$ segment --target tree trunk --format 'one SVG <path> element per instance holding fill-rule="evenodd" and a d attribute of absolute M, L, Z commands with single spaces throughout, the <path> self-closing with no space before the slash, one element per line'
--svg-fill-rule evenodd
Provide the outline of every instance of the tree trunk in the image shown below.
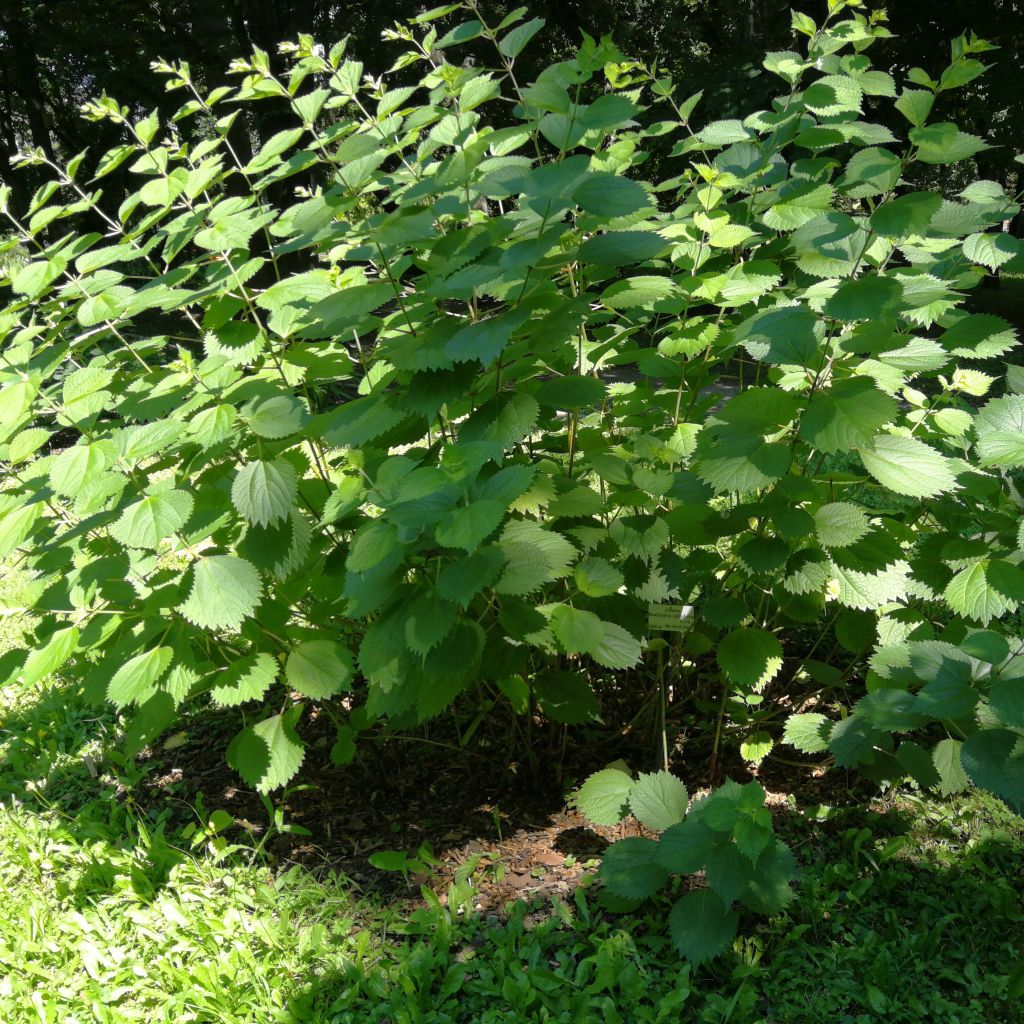
<path fill-rule="evenodd" d="M 12 70 L 18 93 L 24 104 L 33 143 L 44 151 L 49 159 L 54 160 L 54 152 L 49 123 L 33 34 L 30 26 L 15 13 L 0 14 L 0 25 L 7 37 L 9 54 L 9 65 Z"/>

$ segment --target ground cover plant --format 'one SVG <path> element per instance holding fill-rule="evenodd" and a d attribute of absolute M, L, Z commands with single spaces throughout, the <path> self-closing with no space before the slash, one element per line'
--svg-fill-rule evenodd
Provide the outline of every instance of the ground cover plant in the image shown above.
<path fill-rule="evenodd" d="M 697 755 L 711 785 L 731 749 L 755 765 L 783 744 L 886 783 L 907 779 L 949 795 L 975 783 L 1019 810 L 1024 803 L 1024 651 L 1017 614 L 1024 592 L 1019 471 L 1024 464 L 1024 377 L 1004 361 L 1018 342 L 1008 321 L 961 308 L 983 277 L 1024 267 L 1024 244 L 1000 229 L 1020 208 L 1000 183 L 978 180 L 951 198 L 913 186 L 916 171 L 972 159 L 988 144 L 940 117 L 944 96 L 978 79 L 992 45 L 969 34 L 954 40 L 944 69 L 912 69 L 900 87 L 867 56 L 887 36 L 884 15 L 837 1 L 821 24 L 795 13 L 797 49 L 766 56 L 781 95 L 744 119 L 701 123 L 698 96 L 678 96 L 669 77 L 588 36 L 574 56 L 521 83 L 515 61 L 544 26 L 522 9 L 494 24 L 472 3 L 427 12 L 390 32 L 398 56 L 388 74 L 369 73 L 341 42 L 326 50 L 306 36 L 284 47 L 292 68 L 279 78 L 262 51 L 232 64 L 242 84 L 207 89 L 183 62 L 154 64 L 183 105 L 168 122 L 100 96 L 85 111 L 123 132 L 119 146 L 60 165 L 38 149 L 20 161 L 53 174 L 23 211 L 0 189 L 11 232 L 4 265 L 10 300 L 0 314 L 0 550 L 28 572 L 17 602 L 35 616 L 34 635 L 4 656 L 0 678 L 28 687 L 58 673 L 123 714 L 128 759 L 168 731 L 195 702 L 241 709 L 227 758 L 246 783 L 267 794 L 289 783 L 304 762 L 304 714 L 331 717 L 338 763 L 357 756 L 360 745 L 449 716 L 462 747 L 492 718 L 508 721 L 510 750 L 530 753 L 542 723 L 588 724 L 630 687 L 650 693 L 643 712 L 664 767 Z M 727 783 L 690 809 L 668 772 L 638 780 L 613 766 L 581 793 L 666 833 L 616 843 L 601 870 L 620 897 L 650 897 L 672 876 L 705 870 L 709 888 L 679 894 L 669 922 L 675 947 L 696 964 L 731 946 L 737 922 L 732 899 L 771 915 L 786 907 L 793 870 L 754 788 Z M 283 127 L 244 161 L 229 140 L 240 103 L 274 106 Z M 101 194 L 104 177 L 126 166 L 140 184 L 115 207 Z M 669 726 L 683 714 L 697 736 L 682 743 Z"/>
<path fill-rule="evenodd" d="M 274 863 L 267 845 L 251 837 L 196 792 L 194 775 L 145 795 L 150 768 L 116 760 L 117 716 L 98 712 L 73 686 L 6 687 L 3 697 L 0 775 L 0 968 L 0 1015 L 6 1024 L 195 1020 L 210 1024 L 309 1024 L 630 1021 L 697 1021 L 703 1024 L 815 1024 L 829 1020 L 986 1024 L 1019 1019 L 1021 906 L 1015 880 L 1024 866 L 1021 821 L 989 797 L 895 798 L 871 810 L 813 807 L 778 822 L 806 867 L 794 901 L 713 963 L 696 968 L 681 960 L 652 912 L 625 916 L 605 910 L 594 886 L 543 908 L 517 904 L 507 920 L 464 910 L 486 884 L 486 861 L 465 875 L 444 901 L 391 901 L 319 863 L 311 870 Z M 186 723 L 198 743 L 210 741 L 201 713 Z"/>

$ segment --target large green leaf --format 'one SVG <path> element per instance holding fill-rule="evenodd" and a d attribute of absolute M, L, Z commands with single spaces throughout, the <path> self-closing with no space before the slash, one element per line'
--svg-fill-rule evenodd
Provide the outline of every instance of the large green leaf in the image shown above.
<path fill-rule="evenodd" d="M 143 498 L 126 509 L 110 529 L 111 535 L 128 547 L 141 548 L 158 548 L 161 542 L 183 528 L 193 509 L 194 501 L 190 495 L 180 490 L 161 491 Z"/>
<path fill-rule="evenodd" d="M 629 807 L 638 820 L 647 828 L 662 831 L 680 822 L 685 815 L 688 799 L 686 788 L 680 780 L 665 770 L 657 772 L 641 774 L 631 788 L 629 795 Z"/>
<path fill-rule="evenodd" d="M 577 805 L 581 813 L 594 824 L 603 825 L 616 825 L 629 813 L 629 799 L 634 780 L 626 770 L 616 767 L 610 767 L 597 772 L 590 776 L 582 786 L 577 796 Z"/>
<path fill-rule="evenodd" d="M 194 565 L 191 590 L 187 598 L 179 607 L 181 614 L 192 623 L 206 629 L 237 629 L 247 617 L 252 615 L 260 601 L 262 589 L 258 573 L 254 567 L 244 559 L 229 555 L 204 556 Z"/>
<path fill-rule="evenodd" d="M 735 937 L 738 927 L 738 915 L 736 911 L 731 911 L 721 898 L 707 889 L 685 894 L 674 905 L 669 916 L 669 926 L 672 940 L 680 954 L 692 963 L 699 964 L 713 958 L 726 950 Z"/>
<path fill-rule="evenodd" d="M 728 678 L 738 686 L 757 690 L 762 688 L 776 676 L 782 667 L 783 650 L 778 638 L 765 630 L 754 628 L 740 628 L 730 632 L 719 642 L 716 655 L 719 666 Z"/>
<path fill-rule="evenodd" d="M 232 500 L 239 512 L 250 522 L 264 527 L 287 517 L 295 504 L 298 486 L 295 468 L 288 460 L 280 458 L 272 461 L 259 460 L 245 464 L 236 474 L 231 490 Z"/>
<path fill-rule="evenodd" d="M 918 439 L 899 435 L 882 435 L 859 447 L 858 452 L 866 469 L 878 482 L 896 493 L 916 497 L 932 497 L 951 490 L 957 485 L 951 461 Z"/>
<path fill-rule="evenodd" d="M 336 641 L 329 639 L 315 639 L 305 641 L 290 651 L 285 664 L 285 676 L 289 686 L 304 696 L 316 699 L 324 699 L 351 688 L 353 677 L 353 667 L 351 653 Z"/>
<path fill-rule="evenodd" d="M 247 783 L 263 793 L 282 787 L 293 778 L 303 763 L 305 749 L 294 728 L 303 711 L 300 704 L 282 713 L 273 716 L 244 729 L 232 740 L 227 752 L 228 761 Z"/>

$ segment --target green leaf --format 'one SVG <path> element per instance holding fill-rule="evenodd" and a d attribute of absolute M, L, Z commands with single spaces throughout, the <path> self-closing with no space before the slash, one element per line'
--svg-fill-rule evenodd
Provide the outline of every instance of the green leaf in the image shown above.
<path fill-rule="evenodd" d="M 550 618 L 551 630 L 566 654 L 590 653 L 598 648 L 603 638 L 603 624 L 597 615 L 591 612 L 577 609 L 567 605 L 556 605 L 552 610 Z"/>
<path fill-rule="evenodd" d="M 615 174 L 604 172 L 596 172 L 587 175 L 573 190 L 572 197 L 586 212 L 604 218 L 612 218 L 630 215 L 653 205 L 648 193 L 639 182 Z"/>
<path fill-rule="evenodd" d="M 684 784 L 668 771 L 640 774 L 629 793 L 629 808 L 645 828 L 662 831 L 680 822 L 686 813 L 688 797 Z"/>
<path fill-rule="evenodd" d="M 817 713 L 794 714 L 787 718 L 782 740 L 806 754 L 822 753 L 828 749 L 828 738 L 833 724 L 824 715 Z"/>
<path fill-rule="evenodd" d="M 859 455 L 869 473 L 881 484 L 896 493 L 916 497 L 931 497 L 955 489 L 956 483 L 951 461 L 940 454 L 923 442 L 915 438 L 896 435 L 882 435 L 858 448 Z"/>
<path fill-rule="evenodd" d="M 295 730 L 303 708 L 299 705 L 247 728 L 235 736 L 228 748 L 227 757 L 229 763 L 247 783 L 263 794 L 282 787 L 293 778 L 303 763 L 305 749 Z"/>
<path fill-rule="evenodd" d="M 486 498 L 474 502 L 467 506 L 457 508 L 445 514 L 436 528 L 436 536 L 438 543 L 445 547 L 460 548 L 468 552 L 473 551 L 500 526 L 506 514 L 506 507 L 502 502 Z"/>
<path fill-rule="evenodd" d="M 739 687 L 760 690 L 777 675 L 782 666 L 783 648 L 774 635 L 764 630 L 755 628 L 740 628 L 730 632 L 719 642 L 716 657 L 719 666 L 728 678 Z"/>
<path fill-rule="evenodd" d="M 722 899 L 708 889 L 683 895 L 674 905 L 669 916 L 669 927 L 672 940 L 680 954 L 693 964 L 700 964 L 721 954 L 729 947 L 735 937 L 738 926 L 738 915 L 736 911 L 730 911 Z"/>
<path fill-rule="evenodd" d="M 19 676 L 21 684 L 27 687 L 32 686 L 56 673 L 68 660 L 77 648 L 81 633 L 77 627 L 71 626 L 55 631 L 44 646 L 31 651 L 20 671 Z"/>
<path fill-rule="evenodd" d="M 280 458 L 273 461 L 260 460 L 245 464 L 236 474 L 231 491 L 232 500 L 239 513 L 252 523 L 265 526 L 285 518 L 291 513 L 296 501 L 298 485 L 295 468 L 288 460 Z"/>
<path fill-rule="evenodd" d="M 671 278 L 658 276 L 642 275 L 617 282 L 606 289 L 601 296 L 601 300 L 609 309 L 619 310 L 649 307 L 673 298 L 678 294 L 678 288 Z"/>
<path fill-rule="evenodd" d="M 941 197 L 932 193 L 916 192 L 902 195 L 882 203 L 871 215 L 870 222 L 872 229 L 883 237 L 897 240 L 925 232 L 934 216 L 941 207 Z"/>
<path fill-rule="evenodd" d="M 998 467 L 1024 467 L 1024 395 L 1008 395 L 990 401 L 982 408 L 975 419 L 975 428 L 977 436 L 977 450 L 983 466 Z"/>
<path fill-rule="evenodd" d="M 920 90 L 905 89 L 895 103 L 896 109 L 905 116 L 912 126 L 919 127 L 924 124 L 933 107 L 935 98 L 933 93 Z"/>
<path fill-rule="evenodd" d="M 119 668 L 108 684 L 106 695 L 109 700 L 119 708 L 138 702 L 152 691 L 169 667 L 174 656 L 173 650 L 168 647 L 157 647 L 132 658 Z"/>
<path fill-rule="evenodd" d="M 1024 809 L 1024 737 L 1010 729 L 981 729 L 969 736 L 960 749 L 960 760 L 968 778 L 976 785 L 998 796 L 1019 812 Z"/>
<path fill-rule="evenodd" d="M 828 316 L 845 321 L 875 320 L 885 318 L 899 302 L 902 295 L 902 288 L 897 279 L 875 275 L 868 275 L 842 283 L 824 305 L 824 311 Z"/>
<path fill-rule="evenodd" d="M 815 449 L 831 454 L 848 451 L 871 441 L 882 427 L 895 418 L 898 409 L 894 400 L 877 389 L 870 380 L 852 379 L 839 382 L 830 389 L 817 394 L 805 408 L 800 423 L 800 436 Z"/>
<path fill-rule="evenodd" d="M 576 556 L 576 548 L 560 534 L 543 528 L 540 524 L 528 520 L 508 521 L 498 542 L 508 561 L 505 571 L 494 587 L 498 593 L 522 596 L 539 590 L 544 584 L 569 574 L 569 566 Z"/>
<path fill-rule="evenodd" d="M 851 78 L 839 75 L 826 75 L 816 81 L 803 91 L 802 102 L 810 110 L 822 116 L 831 116 L 851 111 L 860 112 L 863 93 L 859 85 Z"/>
<path fill-rule="evenodd" d="M 789 306 L 777 306 L 757 313 L 739 325 L 735 330 L 735 340 L 743 345 L 754 359 L 775 364 L 808 365 L 818 350 L 818 340 L 815 330 L 817 321 L 810 309 L 801 305 Z"/>
<path fill-rule="evenodd" d="M 741 757 L 746 761 L 759 765 L 768 755 L 774 747 L 774 741 L 767 731 L 759 730 L 747 736 L 740 746 Z"/>
<path fill-rule="evenodd" d="M 630 837 L 616 842 L 607 848 L 603 856 L 598 875 L 608 889 L 616 895 L 630 899 L 645 899 L 654 895 L 668 882 L 668 872 L 658 861 L 658 843 L 654 840 L 642 837 Z"/>
<path fill-rule="evenodd" d="M 590 776 L 582 786 L 577 797 L 577 808 L 591 822 L 598 825 L 616 825 L 626 817 L 629 812 L 629 801 L 633 780 L 628 772 L 615 766 L 598 771 Z"/>
<path fill-rule="evenodd" d="M 969 260 L 981 264 L 994 271 L 1024 251 L 1024 243 L 1005 232 L 994 234 L 976 233 L 964 239 L 963 248 L 964 254 Z"/>
<path fill-rule="evenodd" d="M 624 579 L 620 571 L 603 559 L 594 557 L 585 559 L 577 564 L 574 571 L 574 577 L 577 586 L 582 593 L 590 597 L 602 597 L 617 593 L 624 583 Z"/>
<path fill-rule="evenodd" d="M 612 266 L 625 266 L 646 261 L 662 254 L 669 248 L 670 243 L 652 231 L 629 230 L 631 231 L 615 231 L 593 236 L 582 243 L 579 252 L 579 259 L 594 264 Z"/>
<path fill-rule="evenodd" d="M 127 547 L 157 549 L 163 541 L 183 528 L 193 510 L 194 502 L 190 495 L 180 490 L 161 491 L 143 498 L 127 508 L 110 528 L 111 535 Z"/>
<path fill-rule="evenodd" d="M 945 739 L 938 742 L 933 751 L 932 759 L 940 780 L 938 787 L 940 794 L 947 796 L 963 791 L 968 784 L 968 779 L 961 762 L 960 752 L 962 745 L 960 741 L 952 739 Z"/>
<path fill-rule="evenodd" d="M 1005 725 L 1015 730 L 1024 730 L 1024 679 L 1014 678 L 1010 679 L 997 679 L 990 687 L 988 695 L 989 705 L 1001 724 Z"/>
<path fill-rule="evenodd" d="M 308 419 L 305 407 L 296 397 L 288 395 L 280 395 L 254 402 L 245 412 L 251 430 L 260 437 L 275 439 L 286 437 L 299 431 Z"/>
<path fill-rule="evenodd" d="M 548 719 L 565 724 L 579 724 L 600 720 L 599 708 L 587 675 L 576 672 L 549 672 L 534 678 L 534 690 L 542 711 Z"/>
<path fill-rule="evenodd" d="M 446 564 L 440 571 L 437 581 L 437 590 L 441 596 L 465 609 L 477 593 L 494 583 L 500 575 L 505 565 L 505 557 L 501 549 L 495 545 L 479 550 L 468 556 Z"/>
<path fill-rule="evenodd" d="M 420 655 L 425 655 L 440 644 L 452 631 L 456 624 L 458 616 L 455 606 L 442 598 L 434 591 L 426 591 L 418 596 L 409 607 L 406 613 L 404 633 L 406 642 L 411 650 Z"/>
<path fill-rule="evenodd" d="M 1006 592 L 1017 593 L 1017 587 L 1007 588 L 1004 581 L 1006 569 L 1000 568 L 1008 564 L 983 559 L 957 573 L 950 581 L 945 590 L 944 595 L 951 609 L 958 614 L 986 625 L 994 619 L 998 619 L 1017 608 L 1017 599 Z"/>
<path fill-rule="evenodd" d="M 502 55 L 512 60 L 518 56 L 533 37 L 545 24 L 544 19 L 535 18 L 514 28 L 499 41 L 498 48 Z"/>
<path fill-rule="evenodd" d="M 859 199 L 887 194 L 897 185 L 901 174 L 902 164 L 897 155 L 888 150 L 874 147 L 869 147 L 854 154 L 846 165 L 845 171 L 837 183 L 838 188 L 852 199 Z"/>
<path fill-rule="evenodd" d="M 602 620 L 602 637 L 600 643 L 588 652 L 595 662 L 607 668 L 620 670 L 630 668 L 638 663 L 642 655 L 641 644 L 632 634 L 618 624 Z"/>
<path fill-rule="evenodd" d="M 238 629 L 246 617 L 251 616 L 260 601 L 262 590 L 257 570 L 247 561 L 231 555 L 216 555 L 201 558 L 194 566 L 192 588 L 187 599 L 178 608 L 185 618 L 197 626 L 207 629 Z"/>
<path fill-rule="evenodd" d="M 866 513 L 860 507 L 844 502 L 834 502 L 822 506 L 814 512 L 815 530 L 822 545 L 827 548 L 841 548 L 854 544 L 868 533 L 870 528 Z"/>
<path fill-rule="evenodd" d="M 917 147 L 916 156 L 921 162 L 937 165 L 960 162 L 992 147 L 978 137 L 959 130 L 955 124 L 945 122 L 922 127 L 912 128 L 909 134 L 910 141 Z"/>
<path fill-rule="evenodd" d="M 321 700 L 351 689 L 354 672 L 351 653 L 339 643 L 329 639 L 315 639 L 303 642 L 289 652 L 285 665 L 285 678 L 290 687 L 301 694 L 314 699 Z"/>
<path fill-rule="evenodd" d="M 278 674 L 278 663 L 272 656 L 264 652 L 249 655 L 231 663 L 226 670 L 216 677 L 216 682 L 211 691 L 211 698 L 219 706 L 236 706 L 247 702 L 261 699 L 276 679 Z"/>

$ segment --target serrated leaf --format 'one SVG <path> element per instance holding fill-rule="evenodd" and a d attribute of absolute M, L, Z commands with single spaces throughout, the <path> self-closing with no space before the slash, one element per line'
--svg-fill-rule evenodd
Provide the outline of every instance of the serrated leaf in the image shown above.
<path fill-rule="evenodd" d="M 601 301 L 610 309 L 619 310 L 649 307 L 673 298 L 678 294 L 678 288 L 670 277 L 639 275 L 609 286 L 601 295 Z"/>
<path fill-rule="evenodd" d="M 845 451 L 870 441 L 882 426 L 894 419 L 898 407 L 892 399 L 873 386 L 871 381 L 854 379 L 837 383 L 834 387 L 815 396 L 805 409 L 800 424 L 800 436 L 816 449 L 831 454 Z"/>
<path fill-rule="evenodd" d="M 968 778 L 976 785 L 998 796 L 1019 812 L 1024 808 L 1024 737 L 1011 729 L 979 729 L 965 740 L 960 750 L 960 760 Z"/>
<path fill-rule="evenodd" d="M 645 899 L 654 895 L 668 882 L 668 872 L 658 861 L 658 842 L 644 837 L 630 837 L 616 842 L 607 848 L 603 856 L 598 875 L 608 889 L 616 895 L 629 899 Z"/>
<path fill-rule="evenodd" d="M 807 365 L 817 352 L 818 342 L 815 327 L 817 320 L 812 311 L 804 306 L 778 306 L 758 312 L 735 328 L 735 340 L 743 345 L 754 359 L 775 364 Z"/>
<path fill-rule="evenodd" d="M 260 437 L 278 439 L 294 434 L 302 428 L 308 419 L 305 406 L 296 397 L 289 395 L 280 395 L 254 402 L 245 412 L 251 430 Z"/>
<path fill-rule="evenodd" d="M 609 669 L 625 669 L 633 667 L 640 661 L 642 650 L 640 642 L 624 628 L 615 623 L 602 621 L 602 637 L 597 646 L 588 652 L 594 661 Z"/>
<path fill-rule="evenodd" d="M 983 466 L 1015 467 L 1024 466 L 1024 395 L 1008 395 L 990 401 L 980 410 L 975 419 L 978 455 Z"/>
<path fill-rule="evenodd" d="M 961 792 L 968 784 L 968 779 L 961 763 L 960 753 L 962 745 L 960 741 L 952 739 L 945 739 L 938 742 L 933 750 L 932 759 L 940 780 L 938 787 L 940 794 L 947 796 Z"/>
<path fill-rule="evenodd" d="M 258 573 L 248 561 L 231 555 L 216 555 L 201 558 L 194 566 L 192 588 L 187 599 L 178 607 L 182 615 L 195 625 L 207 629 L 238 629 L 246 617 L 251 616 L 260 602 L 262 590 Z"/>
<path fill-rule="evenodd" d="M 822 506 L 814 512 L 815 531 L 822 545 L 827 548 L 838 548 L 850 546 L 866 535 L 870 528 L 866 513 L 860 507 L 844 502 L 834 502 Z"/>
<path fill-rule="evenodd" d="M 866 469 L 881 484 L 896 493 L 916 497 L 931 497 L 955 489 L 956 481 L 951 461 L 917 438 L 894 435 L 882 435 L 857 449 Z"/>
<path fill-rule="evenodd" d="M 467 506 L 457 508 L 445 514 L 436 528 L 436 536 L 438 543 L 445 547 L 459 548 L 471 553 L 499 527 L 506 514 L 506 506 L 497 500 L 485 498 L 474 502 Z"/>
<path fill-rule="evenodd" d="M 588 213 L 605 218 L 628 216 L 652 205 L 652 201 L 647 192 L 639 182 L 612 173 L 602 172 L 587 174 L 572 192 L 572 198 Z"/>
<path fill-rule="evenodd" d="M 109 682 L 106 694 L 107 698 L 120 709 L 138 701 L 152 690 L 169 667 L 174 656 L 173 649 L 160 646 L 133 657 L 118 669 Z"/>
<path fill-rule="evenodd" d="M 647 828 L 662 831 L 680 822 L 685 815 L 688 799 L 686 787 L 678 778 L 666 771 L 640 774 L 629 792 L 629 807 L 636 818 Z"/>
<path fill-rule="evenodd" d="M 582 786 L 577 797 L 577 807 L 588 820 L 597 825 L 616 825 L 629 813 L 629 801 L 633 780 L 627 771 L 618 768 L 610 767 L 599 771 L 590 776 Z"/>
<path fill-rule="evenodd" d="M 783 734 L 783 741 L 793 746 L 805 754 L 821 753 L 828 749 L 828 739 L 832 725 L 825 715 L 815 713 L 793 714 L 787 719 Z"/>
<path fill-rule="evenodd" d="M 300 704 L 281 714 L 275 715 L 243 730 L 232 740 L 227 752 L 228 761 L 247 783 L 263 794 L 282 787 L 293 778 L 303 763 L 305 747 L 294 729 L 303 710 Z"/>
<path fill-rule="evenodd" d="M 249 522 L 262 526 L 267 526 L 288 516 L 294 507 L 297 495 L 298 483 L 295 468 L 288 460 L 281 458 L 272 461 L 259 460 L 245 464 L 236 474 L 231 490 L 232 500 L 236 508 Z"/>
<path fill-rule="evenodd" d="M 782 646 L 774 635 L 765 630 L 753 628 L 740 628 L 730 632 L 719 642 L 716 654 L 718 665 L 730 681 L 741 687 L 756 690 L 761 689 L 777 675 L 782 666 Z"/>
<path fill-rule="evenodd" d="M 738 913 L 730 911 L 721 898 L 709 890 L 701 890 L 683 895 L 674 905 L 669 916 L 669 927 L 672 940 L 680 954 L 693 964 L 700 964 L 724 952 L 734 939 L 738 928 Z"/>
<path fill-rule="evenodd" d="M 349 651 L 338 642 L 330 639 L 313 639 L 301 643 L 289 652 L 285 665 L 285 678 L 290 687 L 301 694 L 314 699 L 321 700 L 351 689 L 354 673 L 352 657 Z"/>
<path fill-rule="evenodd" d="M 621 572 L 603 559 L 594 557 L 585 559 L 578 563 L 573 571 L 576 584 L 580 591 L 590 597 L 602 597 L 617 593 L 624 583 L 624 579 Z"/>
<path fill-rule="evenodd" d="M 277 678 L 278 670 L 278 663 L 269 653 L 260 652 L 245 657 L 229 665 L 226 670 L 216 677 L 216 682 L 211 691 L 211 699 L 220 706 L 236 706 L 246 702 L 261 699 Z"/>
<path fill-rule="evenodd" d="M 161 491 L 143 498 L 126 509 L 121 516 L 110 528 L 110 535 L 128 547 L 157 549 L 163 541 L 183 528 L 193 510 L 194 502 L 190 495 L 180 490 Z"/>

